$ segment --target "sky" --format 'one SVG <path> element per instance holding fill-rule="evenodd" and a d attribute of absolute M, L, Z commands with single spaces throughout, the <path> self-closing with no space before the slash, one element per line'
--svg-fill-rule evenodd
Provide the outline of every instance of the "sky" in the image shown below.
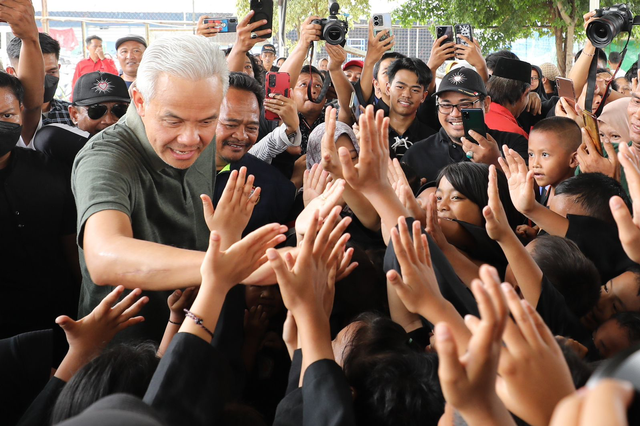
<path fill-rule="evenodd" d="M 166 12 L 190 12 L 195 5 L 195 12 L 208 12 L 235 13 L 235 0 L 222 1 L 216 0 L 184 0 L 180 2 L 176 1 L 141 0 L 114 0 L 104 1 L 86 0 L 79 2 L 76 0 L 47 0 L 48 7 L 49 11 L 62 11 L 81 10 L 86 11 L 119 12 L 138 12 L 143 11 Z M 372 12 L 381 13 L 385 13 L 390 12 L 400 4 L 404 3 L 407 0 L 370 0 L 371 8 Z M 42 11 L 42 0 L 33 0 L 36 11 Z M 289 0 L 292 1 L 303 1 L 301 0 Z"/>

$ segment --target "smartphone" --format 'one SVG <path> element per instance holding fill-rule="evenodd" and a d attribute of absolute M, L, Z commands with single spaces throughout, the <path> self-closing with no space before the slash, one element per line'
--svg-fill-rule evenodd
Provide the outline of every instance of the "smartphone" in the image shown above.
<path fill-rule="evenodd" d="M 448 43 L 453 43 L 454 41 L 453 34 L 453 26 L 449 25 L 444 25 L 442 26 L 437 26 L 436 29 L 437 34 L 436 35 L 436 39 L 438 39 L 446 35 L 448 37 L 440 44 L 442 45 Z"/>
<path fill-rule="evenodd" d="M 267 23 L 257 28 L 255 31 L 270 30 L 272 29 L 273 17 L 273 0 L 251 0 L 250 5 L 250 9 L 255 12 L 250 21 L 252 23 L 257 22 L 263 20 L 267 20 Z M 272 37 L 273 33 L 262 35 L 261 39 L 267 39 Z"/>
<path fill-rule="evenodd" d="M 461 35 L 467 37 L 469 41 L 473 42 L 473 32 L 471 24 L 456 24 L 455 27 L 456 40 L 456 44 L 461 44 L 466 46 L 470 45 L 468 43 L 459 37 Z"/>
<path fill-rule="evenodd" d="M 232 17 L 230 18 L 210 18 L 204 19 L 203 23 L 206 25 L 211 25 L 218 28 L 220 33 L 231 33 L 237 31 L 237 23 L 238 25 L 237 17 Z"/>
<path fill-rule="evenodd" d="M 573 83 L 571 79 L 560 77 L 556 77 L 556 83 L 558 91 L 558 96 L 565 98 L 570 104 L 571 108 L 575 109 L 576 98 Z"/>
<path fill-rule="evenodd" d="M 362 112 L 360 108 L 360 103 L 358 98 L 355 92 L 352 92 L 350 102 L 350 106 L 351 112 L 354 118 L 356 123 L 359 123 L 359 119 L 362 114 Z"/>
<path fill-rule="evenodd" d="M 593 114 L 585 110 L 582 111 L 583 116 L 583 120 L 585 125 L 585 128 L 589 134 L 595 146 L 596 150 L 600 156 L 604 156 L 603 151 L 603 147 L 600 138 L 599 130 L 597 122 L 597 117 Z"/>
<path fill-rule="evenodd" d="M 290 91 L 290 77 L 289 73 L 281 72 L 267 72 L 265 80 L 265 89 L 266 97 L 268 98 L 270 94 L 278 94 L 288 98 Z M 265 110 L 265 119 L 270 120 L 280 120 L 279 116 L 271 111 Z"/>
<path fill-rule="evenodd" d="M 468 109 L 462 109 L 461 113 L 465 135 L 464 137 L 473 143 L 478 144 L 478 143 L 474 138 L 470 136 L 469 132 L 472 130 L 486 137 L 487 132 L 487 128 L 484 119 L 484 110 L 479 108 L 472 108 Z"/>
<path fill-rule="evenodd" d="M 389 13 L 383 13 L 381 14 L 373 14 L 372 17 L 374 33 L 374 36 L 376 36 L 383 31 L 388 30 L 388 33 L 381 37 L 381 42 L 389 38 L 393 35 L 391 17 Z"/>

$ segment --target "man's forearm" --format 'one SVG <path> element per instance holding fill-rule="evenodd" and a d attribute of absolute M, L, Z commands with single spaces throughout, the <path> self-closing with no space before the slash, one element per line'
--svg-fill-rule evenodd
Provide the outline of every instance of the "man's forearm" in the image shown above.
<path fill-rule="evenodd" d="M 245 52 L 238 49 L 234 46 L 231 51 L 227 57 L 227 62 L 228 68 L 230 72 L 243 72 L 244 66 L 245 61 L 247 57 Z"/>
<path fill-rule="evenodd" d="M 302 41 L 300 41 L 289 56 L 285 61 L 279 71 L 280 72 L 286 72 L 290 74 L 290 86 L 293 90 L 296 84 L 302 68 L 305 58 L 306 58 L 309 46 L 302 45 Z"/>
<path fill-rule="evenodd" d="M 518 239 L 515 233 L 510 232 L 507 236 L 498 242 L 503 251 L 512 270 L 519 287 L 525 299 L 535 308 L 537 305 L 541 292 L 542 272 L 527 250 Z"/>
<path fill-rule="evenodd" d="M 339 69 L 330 70 L 330 74 L 338 99 L 339 106 L 341 111 L 350 111 L 350 106 L 351 95 L 353 92 L 353 87 L 340 67 Z M 343 115 L 341 121 L 345 122 L 346 117 L 351 117 L 351 112 L 346 116 Z M 345 123 L 352 125 L 352 119 Z"/>
<path fill-rule="evenodd" d="M 288 138 L 286 125 L 283 124 L 268 134 L 253 146 L 249 151 L 249 153 L 270 164 L 273 158 L 284 151 L 291 146 L 300 146 L 301 142 L 301 134 L 298 128 L 296 130 L 296 134 L 292 141 Z"/>
<path fill-rule="evenodd" d="M 36 39 L 26 39 L 22 41 L 22 45 L 20 53 L 20 60 L 18 70 L 18 77 L 23 85 L 25 90 L 23 103 L 25 110 L 40 108 L 43 102 L 44 94 L 44 62 L 39 41 L 36 35 Z"/>
<path fill-rule="evenodd" d="M 533 208 L 529 211 L 524 211 L 522 212 L 527 218 L 531 220 L 548 233 L 556 236 L 565 237 L 569 227 L 569 223 L 568 219 L 552 211 L 536 202 Z"/>

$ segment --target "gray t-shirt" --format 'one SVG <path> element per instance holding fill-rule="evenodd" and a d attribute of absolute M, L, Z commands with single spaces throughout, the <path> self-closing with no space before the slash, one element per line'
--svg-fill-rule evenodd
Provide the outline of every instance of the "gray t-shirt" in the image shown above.
<path fill-rule="evenodd" d="M 134 238 L 180 248 L 203 251 L 208 247 L 209 231 L 203 216 L 201 194 L 213 195 L 215 176 L 215 140 L 204 150 L 194 164 L 186 170 L 175 169 L 164 162 L 156 153 L 148 141 L 143 123 L 132 102 L 126 115 L 117 123 L 94 136 L 77 155 L 72 169 L 72 189 L 76 200 L 78 240 L 83 281 L 80 294 L 79 317 L 87 315 L 114 288 L 110 286 L 98 286 L 92 282 L 86 266 L 83 249 L 83 237 L 84 225 L 90 216 L 103 210 L 115 210 L 125 213 L 130 218 Z M 144 292 L 150 300 L 141 313 L 145 318 L 144 322 L 128 329 L 118 335 L 118 341 L 134 338 L 149 339 L 160 342 L 169 314 L 166 300 L 170 292 Z M 120 284 L 114 281 L 113 286 Z"/>

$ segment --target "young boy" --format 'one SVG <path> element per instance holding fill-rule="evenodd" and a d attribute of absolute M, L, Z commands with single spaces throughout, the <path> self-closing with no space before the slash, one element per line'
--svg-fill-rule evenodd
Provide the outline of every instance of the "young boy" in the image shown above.
<path fill-rule="evenodd" d="M 538 186 L 544 189 L 541 200 L 541 204 L 546 205 L 548 200 L 554 195 L 556 186 L 563 181 L 573 176 L 578 165 L 577 152 L 582 140 L 579 126 L 571 119 L 564 117 L 550 117 L 542 120 L 535 125 L 530 132 L 528 153 L 529 159 L 528 165 Z"/>
<path fill-rule="evenodd" d="M 640 313 L 634 312 L 622 312 L 615 315 L 604 323 L 595 331 L 593 339 L 596 347 L 599 353 L 602 358 L 609 358 L 626 349 L 640 342 Z"/>

